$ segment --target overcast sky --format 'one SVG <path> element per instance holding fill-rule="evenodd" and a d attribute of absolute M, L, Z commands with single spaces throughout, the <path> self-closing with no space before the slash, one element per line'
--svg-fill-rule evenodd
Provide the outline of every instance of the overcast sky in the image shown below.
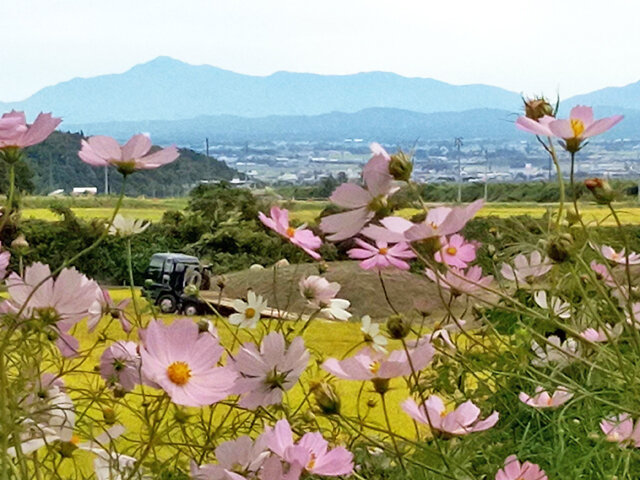
<path fill-rule="evenodd" d="M 636 0 L 534 0 L 263 0 L 0 0 L 0 101 L 22 100 L 43 87 L 74 78 L 121 72 L 163 54 L 194 64 L 208 64 L 242 73 L 266 75 L 279 70 L 339 74 L 376 70 L 390 71 L 407 76 L 429 77 L 455 84 L 484 83 L 527 94 L 544 93 L 553 97 L 558 90 L 563 98 L 608 86 L 620 86 L 640 80 L 640 27 L 640 3 Z"/>

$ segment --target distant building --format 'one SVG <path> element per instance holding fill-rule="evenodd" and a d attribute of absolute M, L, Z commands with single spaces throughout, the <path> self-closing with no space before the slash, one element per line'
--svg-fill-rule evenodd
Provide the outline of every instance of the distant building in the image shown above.
<path fill-rule="evenodd" d="M 92 196 L 97 194 L 97 187 L 74 187 L 72 190 L 71 195 L 74 196 Z"/>
<path fill-rule="evenodd" d="M 48 194 L 47 196 L 63 196 L 64 194 L 64 189 L 57 189 L 49 193 Z"/>

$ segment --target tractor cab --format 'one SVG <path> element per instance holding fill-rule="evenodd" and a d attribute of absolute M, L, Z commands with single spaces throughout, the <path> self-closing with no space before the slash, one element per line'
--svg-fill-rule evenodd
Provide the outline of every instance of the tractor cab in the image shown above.
<path fill-rule="evenodd" d="M 159 307 L 162 313 L 172 313 L 183 309 L 184 300 L 184 290 L 186 286 L 193 285 L 199 288 L 202 286 L 205 267 L 201 265 L 197 257 L 176 253 L 159 253 L 153 254 L 145 273 L 145 281 L 142 294 Z"/>

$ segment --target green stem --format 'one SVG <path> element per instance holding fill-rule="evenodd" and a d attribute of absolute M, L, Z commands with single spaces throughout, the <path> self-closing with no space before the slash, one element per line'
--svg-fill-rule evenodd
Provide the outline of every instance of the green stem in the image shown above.
<path fill-rule="evenodd" d="M 578 207 L 577 196 L 577 191 L 574 178 L 575 162 L 575 152 L 571 152 L 570 182 L 572 191 L 572 197 L 575 213 L 579 221 L 583 228 L 587 228 L 586 227 L 580 215 Z"/>
<path fill-rule="evenodd" d="M 135 315 L 138 326 L 142 326 L 142 321 L 137 303 L 136 296 L 133 273 L 132 260 L 131 238 L 129 236 L 127 239 L 127 254 L 128 272 L 129 278 L 130 288 L 134 310 Z"/>
<path fill-rule="evenodd" d="M 379 394 L 381 397 L 383 410 L 386 423 L 388 430 L 389 435 L 391 439 L 398 461 L 403 471 L 406 473 L 407 471 L 403 461 L 402 455 L 399 449 L 395 435 L 394 435 L 390 420 L 388 413 L 388 410 L 384 393 Z"/>
<path fill-rule="evenodd" d="M 7 204 L 5 208 L 5 211 L 0 224 L 0 231 L 2 231 L 8 221 L 13 210 L 13 203 L 15 192 L 15 167 L 14 163 L 9 163 L 9 189 L 7 197 Z"/>

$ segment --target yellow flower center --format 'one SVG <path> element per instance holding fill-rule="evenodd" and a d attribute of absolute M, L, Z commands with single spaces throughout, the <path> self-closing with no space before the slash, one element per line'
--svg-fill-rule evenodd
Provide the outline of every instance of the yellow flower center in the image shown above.
<path fill-rule="evenodd" d="M 370 364 L 369 369 L 372 374 L 377 374 L 381 366 L 380 362 L 376 361 L 374 361 Z"/>
<path fill-rule="evenodd" d="M 250 307 L 245 310 L 244 314 L 246 318 L 250 319 L 254 317 L 256 313 L 255 309 L 254 309 Z"/>
<path fill-rule="evenodd" d="M 80 437 L 75 434 L 73 434 L 70 440 L 70 444 L 71 443 L 77 446 L 80 442 Z"/>
<path fill-rule="evenodd" d="M 308 463 L 306 467 L 306 470 L 310 471 L 311 470 L 314 468 L 316 461 L 316 455 L 312 453 L 311 453 L 310 457 L 310 461 Z"/>
<path fill-rule="evenodd" d="M 384 255 L 386 255 L 388 252 L 388 248 L 384 247 L 379 249 L 379 254 Z"/>
<path fill-rule="evenodd" d="M 177 385 L 181 386 L 187 383 L 187 382 L 191 376 L 191 370 L 188 364 L 184 362 L 179 361 L 171 363 L 167 369 L 167 374 L 170 380 Z"/>
<path fill-rule="evenodd" d="M 456 254 L 457 252 L 457 248 L 451 246 L 447 248 L 446 251 L 447 254 L 452 256 Z"/>
<path fill-rule="evenodd" d="M 584 123 L 581 120 L 577 119 L 570 119 L 571 127 L 573 131 L 574 135 L 575 138 L 580 137 L 584 131 L 585 129 Z"/>
<path fill-rule="evenodd" d="M 286 231 L 286 235 L 290 238 L 293 238 L 294 235 L 296 230 L 292 227 L 288 227 Z"/>
<path fill-rule="evenodd" d="M 430 222 L 429 225 L 430 225 L 432 229 L 437 230 L 439 226 L 439 225 L 434 222 Z"/>
<path fill-rule="evenodd" d="M 441 418 L 443 418 L 447 416 L 447 414 L 446 410 L 443 410 L 440 414 Z"/>

